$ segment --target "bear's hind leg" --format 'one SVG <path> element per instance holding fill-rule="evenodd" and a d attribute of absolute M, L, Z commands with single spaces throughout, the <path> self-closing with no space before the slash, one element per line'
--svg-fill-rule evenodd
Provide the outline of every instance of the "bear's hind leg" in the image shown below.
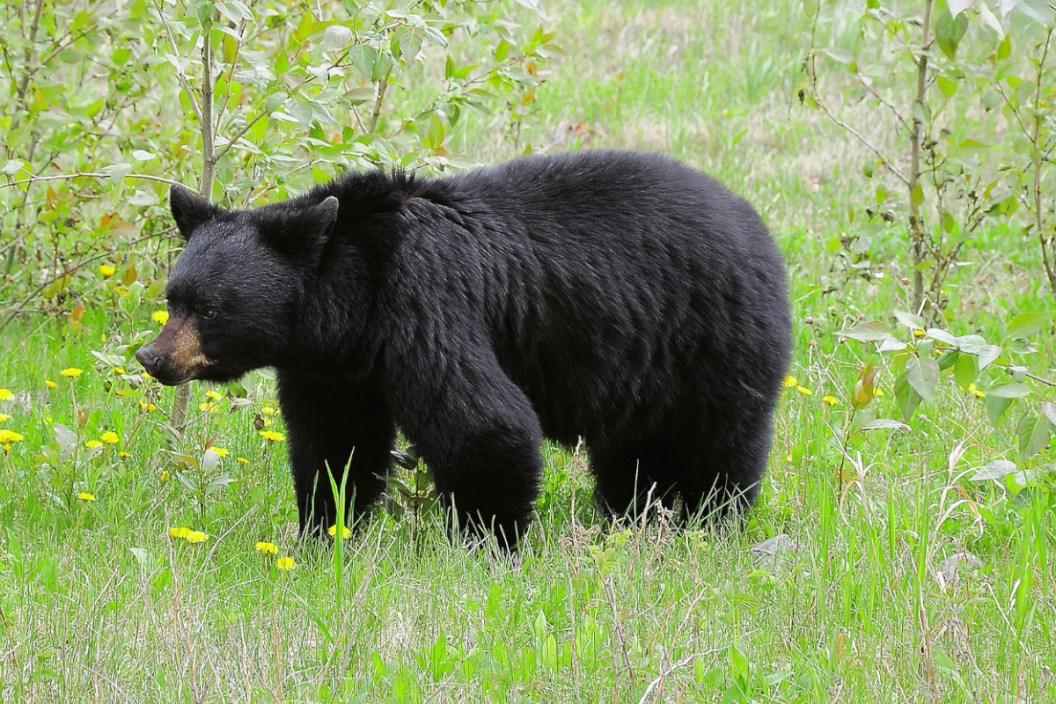
<path fill-rule="evenodd" d="M 707 445 L 696 442 L 687 442 L 683 445 L 682 460 L 679 464 L 678 486 L 682 501 L 682 518 L 687 521 L 700 520 L 709 521 L 723 518 L 730 513 L 739 514 L 752 505 L 760 492 L 760 483 L 765 472 L 770 449 L 771 425 L 769 418 L 760 418 L 754 425 L 750 423 L 740 426 L 741 433 L 731 432 Z"/>
<path fill-rule="evenodd" d="M 395 434 L 395 427 L 384 401 L 366 385 L 283 369 L 278 371 L 280 405 L 287 429 L 289 457 L 296 495 L 302 537 L 312 533 L 323 535 L 336 520 L 336 501 L 327 472 L 328 467 L 340 487 L 342 475 L 347 465 L 345 523 L 349 526 L 375 502 L 384 488 L 384 477 L 388 471 Z"/>

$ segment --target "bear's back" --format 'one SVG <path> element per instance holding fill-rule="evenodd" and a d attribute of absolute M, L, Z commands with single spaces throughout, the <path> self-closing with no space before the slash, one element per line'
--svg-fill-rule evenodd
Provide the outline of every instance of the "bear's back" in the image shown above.
<path fill-rule="evenodd" d="M 540 415 L 546 434 L 569 443 L 601 426 L 618 432 L 671 421 L 670 415 L 684 411 L 707 415 L 707 409 L 688 405 L 725 406 L 739 393 L 768 395 L 776 374 L 788 365 L 790 327 L 782 261 L 769 234 L 752 207 L 707 176 L 663 156 L 630 152 L 591 151 L 574 154 L 531 157 L 441 180 L 450 202 L 479 240 L 480 266 L 494 268 L 483 280 L 501 282 L 487 307 L 494 349 L 509 376 L 523 388 Z"/>

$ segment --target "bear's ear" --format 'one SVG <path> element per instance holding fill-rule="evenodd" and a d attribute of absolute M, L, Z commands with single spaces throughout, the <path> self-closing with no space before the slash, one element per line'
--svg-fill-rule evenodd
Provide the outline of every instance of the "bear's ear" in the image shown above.
<path fill-rule="evenodd" d="M 189 189 L 175 183 L 170 190 L 170 203 L 171 211 L 178 228 L 185 239 L 189 240 L 193 233 L 198 227 L 214 218 L 220 213 L 220 209 L 199 196 Z"/>
<path fill-rule="evenodd" d="M 318 265 L 335 226 L 339 209 L 339 200 L 334 196 L 329 196 L 319 203 L 306 208 L 284 213 L 279 222 L 272 222 L 264 228 L 263 233 L 267 242 L 276 249 L 290 257 L 303 261 L 313 268 Z"/>

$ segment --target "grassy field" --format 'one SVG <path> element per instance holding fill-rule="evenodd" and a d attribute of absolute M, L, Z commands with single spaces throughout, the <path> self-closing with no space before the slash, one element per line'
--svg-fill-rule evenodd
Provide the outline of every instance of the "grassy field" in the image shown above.
<path fill-rule="evenodd" d="M 20 434 L 0 455 L 0 700 L 7 702 L 429 701 L 440 702 L 1056 701 L 1056 569 L 1049 557 L 1056 530 L 1050 487 L 1056 451 L 1045 448 L 1026 468 L 1051 478 L 1017 494 L 998 481 L 973 481 L 974 469 L 1019 455 L 1014 422 L 992 429 L 982 400 L 947 383 L 903 431 L 846 432 L 852 411 L 851 395 L 862 363 L 878 365 L 876 416 L 898 419 L 892 376 L 874 346 L 836 335 L 863 319 L 888 320 L 895 309 L 906 309 L 904 238 L 888 232 L 852 257 L 840 242 L 858 225 L 847 215 L 861 200 L 867 151 L 797 99 L 807 35 L 798 3 L 682 2 L 601 3 L 570 0 L 549 4 L 564 56 L 556 62 L 515 145 L 505 132 L 466 119 L 452 146 L 482 163 L 509 157 L 531 144 L 535 150 L 601 146 L 664 150 L 706 170 L 749 199 L 767 219 L 787 256 L 796 323 L 793 377 L 779 412 L 775 444 L 760 503 L 740 527 L 674 531 L 663 521 L 610 527 L 594 513 L 585 459 L 570 448 L 544 447 L 547 478 L 536 524 L 516 560 L 451 545 L 430 515 L 385 511 L 339 549 L 295 540 L 296 515 L 272 381 L 265 373 L 250 375 L 240 390 L 194 387 L 190 430 L 176 439 L 164 425 L 173 392 L 142 380 L 120 347 L 158 327 L 150 315 L 161 302 L 145 300 L 88 313 L 79 326 L 31 317 L 4 330 L 0 360 L 0 427 Z M 1052 310 L 1033 247 L 1006 228 L 983 230 L 948 284 L 957 311 L 945 323 L 950 332 L 1003 340 L 1011 312 Z M 1035 335 L 1031 369 L 1044 378 L 1056 376 L 1052 325 Z M 793 546 L 770 556 L 752 547 L 777 536 Z M 180 527 L 204 533 L 199 542 L 170 535 Z M 259 540 L 278 547 L 272 556 L 254 549 Z"/>

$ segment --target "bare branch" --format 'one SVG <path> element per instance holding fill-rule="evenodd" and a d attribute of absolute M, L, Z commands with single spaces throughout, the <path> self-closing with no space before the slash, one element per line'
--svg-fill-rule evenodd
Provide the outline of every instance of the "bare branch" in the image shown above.
<path fill-rule="evenodd" d="M 73 172 L 73 173 L 44 176 L 33 176 L 29 178 L 4 183 L 0 183 L 0 189 L 9 188 L 40 182 L 50 181 L 71 180 L 79 178 L 110 179 L 113 177 L 109 174 L 94 172 Z M 183 185 L 179 181 L 149 174 L 129 173 L 122 178 L 136 179 L 160 182 L 172 185 Z"/>
<path fill-rule="evenodd" d="M 706 651 L 692 654 L 674 663 L 661 671 L 659 675 L 650 682 L 643 694 L 639 700 L 639 704 L 646 704 L 654 689 L 658 689 L 656 697 L 652 700 L 655 702 L 659 701 L 660 692 L 658 688 L 662 687 L 663 681 L 668 677 L 678 670 L 686 667 L 694 661 L 699 658 L 711 656 L 719 653 L 722 649 L 717 648 Z"/>
<path fill-rule="evenodd" d="M 176 43 L 175 38 L 170 25 L 158 1 L 159 0 L 153 0 L 153 4 L 164 27 L 175 60 L 174 65 L 176 69 L 178 79 L 195 113 L 196 118 L 201 125 L 202 123 L 202 113 L 196 100 L 188 79 L 178 61 L 180 55 Z"/>

